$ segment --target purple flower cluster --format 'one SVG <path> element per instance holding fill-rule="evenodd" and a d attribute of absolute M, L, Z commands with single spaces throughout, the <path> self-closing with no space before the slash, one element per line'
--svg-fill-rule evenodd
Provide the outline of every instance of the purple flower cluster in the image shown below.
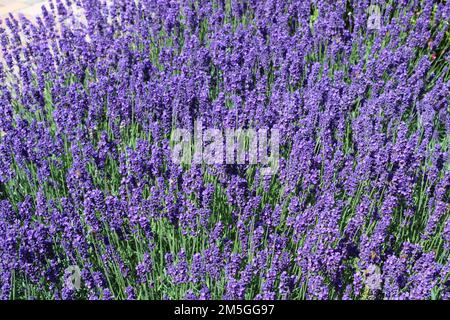
<path fill-rule="evenodd" d="M 368 8 L 374 1 L 190 0 L 51 0 L 35 21 L 11 15 L 0 23 L 0 293 L 2 299 L 294 299 L 450 299 L 450 186 L 449 37 L 450 3 L 427 0 L 375 1 L 381 12 L 379 29 L 368 29 Z M 198 118 L 205 127 L 221 129 L 247 128 L 280 130 L 280 168 L 273 177 L 262 174 L 260 164 L 179 165 L 172 161 L 170 135 L 175 128 L 193 129 Z M 81 289 L 73 288 L 66 279 L 69 265 L 81 268 Z"/>

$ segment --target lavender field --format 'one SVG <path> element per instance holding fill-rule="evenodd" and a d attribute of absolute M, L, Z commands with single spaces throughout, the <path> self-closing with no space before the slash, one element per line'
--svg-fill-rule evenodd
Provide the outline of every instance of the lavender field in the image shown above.
<path fill-rule="evenodd" d="M 46 3 L 36 20 L 11 14 L 0 23 L 0 291 L 1 299 L 293 299 L 450 299 L 450 89 L 450 5 L 448 1 L 413 0 L 387 1 L 347 0 L 53 0 Z M 223 133 L 232 130 L 267 132 L 266 145 L 248 135 L 233 142 L 232 159 L 220 151 L 213 162 L 199 152 L 212 144 L 207 138 L 195 139 L 195 135 L 208 129 Z M 174 156 L 175 136 L 183 140 L 183 154 L 193 153 L 182 161 Z M 261 150 L 267 151 L 267 161 L 262 161 Z M 244 161 L 238 161 L 240 145 Z"/>

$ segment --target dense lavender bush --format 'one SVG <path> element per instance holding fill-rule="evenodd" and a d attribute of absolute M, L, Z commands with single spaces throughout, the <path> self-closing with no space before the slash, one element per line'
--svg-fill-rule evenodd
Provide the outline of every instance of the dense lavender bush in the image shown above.
<path fill-rule="evenodd" d="M 380 28 L 373 28 L 368 16 L 369 1 L 179 0 L 57 0 L 49 3 L 35 21 L 11 16 L 1 23 L 0 106 L 0 296 L 5 299 L 438 299 L 450 299 L 449 143 L 450 139 L 448 24 L 450 12 L 449 1 L 377 1 L 381 14 Z M 259 164 L 176 164 L 171 157 L 171 132 L 178 127 L 193 130 L 195 120 L 201 119 L 205 128 L 277 128 L 281 135 L 279 168 L 275 175 L 264 176 Z M 78 266 L 82 277 L 79 290 L 66 281 L 69 266 Z"/>

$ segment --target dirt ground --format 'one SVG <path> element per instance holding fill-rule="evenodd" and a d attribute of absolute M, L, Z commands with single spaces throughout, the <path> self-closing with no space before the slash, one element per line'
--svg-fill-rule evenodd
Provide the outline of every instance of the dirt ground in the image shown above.
<path fill-rule="evenodd" d="M 6 17 L 9 13 L 18 14 L 23 14 L 28 17 L 32 17 L 35 16 L 41 12 L 41 6 L 47 2 L 46 0 L 0 0 L 0 18 Z"/>

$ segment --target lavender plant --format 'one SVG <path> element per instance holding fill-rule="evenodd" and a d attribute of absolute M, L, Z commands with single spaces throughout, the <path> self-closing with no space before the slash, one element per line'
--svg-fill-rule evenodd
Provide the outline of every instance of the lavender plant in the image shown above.
<path fill-rule="evenodd" d="M 0 23 L 0 296 L 4 299 L 450 299 L 450 285 L 449 54 L 449 2 L 425 0 L 379 1 L 186 0 L 51 0 L 43 9 L 36 21 L 11 15 Z M 194 122 L 200 118 L 205 128 L 228 129 L 276 129 L 280 131 L 279 168 L 274 175 L 263 175 L 261 164 L 175 164 L 171 155 L 171 133 L 179 127 L 194 132 Z M 67 270 L 77 265 L 82 282 L 77 288 L 67 281 Z M 373 22 L 368 10 L 374 4 L 381 14 Z"/>

